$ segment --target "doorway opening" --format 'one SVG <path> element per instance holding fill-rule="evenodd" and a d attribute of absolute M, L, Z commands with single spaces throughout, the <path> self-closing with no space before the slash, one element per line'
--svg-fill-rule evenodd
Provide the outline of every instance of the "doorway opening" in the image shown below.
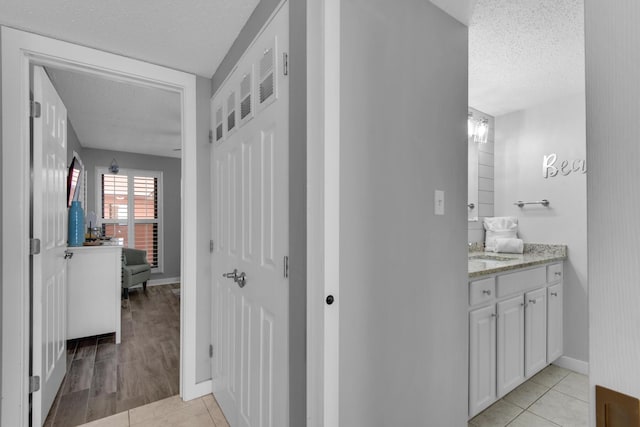
<path fill-rule="evenodd" d="M 488 353 L 476 350 L 470 361 L 469 425 L 480 425 L 492 418 L 492 424 L 588 425 L 588 320 L 586 208 L 586 138 L 584 40 L 584 6 L 582 1 L 563 1 L 538 3 L 479 0 L 475 4 L 469 27 L 469 154 L 468 243 L 481 252 L 485 241 L 483 221 L 486 217 L 514 217 L 518 236 L 524 243 L 519 252 L 526 254 L 544 246 L 547 254 L 554 248 L 566 245 L 566 257 L 555 274 L 561 286 L 548 296 L 559 299 L 545 299 L 541 319 L 546 329 L 539 346 L 529 343 L 520 346 L 514 338 L 534 336 L 525 329 L 535 320 L 523 320 L 524 328 L 513 328 L 520 335 L 498 336 L 496 345 L 486 345 L 496 357 L 484 365 L 499 371 L 498 375 L 479 376 L 478 355 Z M 469 316 L 487 307 L 496 308 L 496 328 L 486 328 L 490 334 L 508 324 L 500 309 L 508 304 L 498 295 L 490 304 L 469 308 Z M 504 349 L 505 344 L 528 352 L 527 348 L 548 351 L 538 367 L 531 369 L 529 353 L 512 357 Z M 511 311 L 520 315 L 534 312 L 527 301 Z M 507 365 L 513 366 L 506 381 L 504 373 Z"/>
<path fill-rule="evenodd" d="M 59 425 L 82 424 L 179 394 L 180 358 L 180 247 L 170 243 L 180 240 L 181 113 L 179 93 L 111 80 L 105 77 L 46 66 L 45 71 L 67 110 L 67 163 L 74 159 L 80 164 L 79 190 L 75 194 L 85 216 L 85 240 L 82 248 L 68 248 L 66 253 L 74 255 L 67 262 L 67 328 L 66 373 L 44 422 Z M 100 317 L 110 318 L 112 303 L 120 304 L 120 333 L 102 333 L 111 329 Z M 121 250 L 121 270 L 113 272 L 105 267 L 111 245 L 117 246 L 112 253 Z M 122 290 L 117 300 L 102 292 L 115 286 Z"/>
<path fill-rule="evenodd" d="M 181 167 L 180 238 L 171 244 L 180 248 L 179 274 L 181 287 L 179 307 L 179 357 L 178 392 L 183 399 L 188 400 L 210 392 L 210 381 L 196 382 L 195 355 L 196 283 L 197 259 L 193 254 L 196 244 L 196 187 L 195 76 L 107 53 L 3 27 L 2 31 L 3 83 L 3 177 L 3 183 L 11 182 L 12 186 L 3 191 L 3 286 L 3 400 L 2 424 L 24 426 L 30 423 L 28 383 L 24 381 L 29 375 L 30 328 L 29 283 L 29 204 L 30 179 L 29 174 L 29 117 L 22 112 L 28 111 L 29 95 L 29 69 L 34 64 L 58 70 L 74 71 L 149 88 L 160 89 L 177 94 L 180 104 L 180 131 Z M 40 399 L 39 390 L 30 395 L 35 399 Z M 155 287 L 147 287 L 147 293 L 156 292 Z M 14 240 L 14 247 L 10 249 L 8 242 Z M 178 298 L 170 290 L 168 297 Z"/>

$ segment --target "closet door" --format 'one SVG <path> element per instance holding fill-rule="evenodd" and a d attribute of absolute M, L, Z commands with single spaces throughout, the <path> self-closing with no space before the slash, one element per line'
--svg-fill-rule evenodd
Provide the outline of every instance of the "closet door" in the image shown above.
<path fill-rule="evenodd" d="M 288 427 L 289 375 L 289 288 L 286 261 L 288 254 L 288 191 L 289 185 L 288 162 L 289 138 L 288 128 L 289 104 L 288 80 L 283 70 L 284 53 L 288 47 L 288 7 L 285 3 L 243 56 L 234 72 L 212 100 L 216 138 L 212 152 L 213 227 L 214 239 L 212 258 L 212 309 L 214 354 L 212 358 L 213 392 L 230 426 L 238 427 Z"/>

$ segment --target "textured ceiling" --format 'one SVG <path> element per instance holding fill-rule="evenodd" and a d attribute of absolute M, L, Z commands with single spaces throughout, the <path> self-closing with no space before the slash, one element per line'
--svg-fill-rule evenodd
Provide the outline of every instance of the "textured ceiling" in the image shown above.
<path fill-rule="evenodd" d="M 94 75 L 48 68 L 47 71 L 52 81 L 68 111 L 68 118 L 84 148 L 94 148 L 180 158 L 181 152 L 175 150 L 181 147 L 181 118 L 180 95 L 177 93 L 108 80 Z"/>
<path fill-rule="evenodd" d="M 468 26 L 474 9 L 474 6 L 477 0 L 431 0 L 432 3 L 462 23 Z"/>
<path fill-rule="evenodd" d="M 582 0 L 478 0 L 469 26 L 469 105 L 486 113 L 496 116 L 534 106 L 567 95 L 583 92 L 585 87 L 584 50 L 584 16 Z"/>
<path fill-rule="evenodd" d="M 119 54 L 210 78 L 228 50 L 257 4 L 259 0 L 108 0 L 0 0 L 0 24 Z"/>

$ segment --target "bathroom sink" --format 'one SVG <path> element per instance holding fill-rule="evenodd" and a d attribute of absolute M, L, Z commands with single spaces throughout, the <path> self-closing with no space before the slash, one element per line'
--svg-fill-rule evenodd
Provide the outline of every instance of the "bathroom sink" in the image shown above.
<path fill-rule="evenodd" d="M 490 261 L 511 261 L 514 259 L 513 258 L 501 256 L 493 255 L 481 255 L 470 256 L 468 260 Z"/>

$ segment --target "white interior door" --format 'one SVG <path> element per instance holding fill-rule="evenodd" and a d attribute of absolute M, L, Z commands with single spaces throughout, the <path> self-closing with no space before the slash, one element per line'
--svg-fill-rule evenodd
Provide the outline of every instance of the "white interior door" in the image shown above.
<path fill-rule="evenodd" d="M 37 426 L 43 425 L 66 371 L 66 262 L 64 258 L 67 236 L 66 184 L 67 112 L 65 107 L 42 67 L 34 66 L 33 87 L 34 101 L 41 104 L 41 116 L 33 119 L 33 238 L 41 239 L 41 253 L 33 256 L 33 317 L 32 366 L 33 376 L 40 376 L 40 390 L 32 394 L 32 425 Z"/>
<path fill-rule="evenodd" d="M 214 131 L 212 156 L 213 226 L 214 234 L 212 310 L 214 351 L 212 370 L 215 396 L 231 426 L 287 427 L 288 423 L 288 283 L 285 258 L 288 253 L 288 84 L 283 65 L 288 43 L 288 6 L 286 2 L 239 61 L 238 66 L 212 100 L 212 120 Z M 227 276 L 235 270 L 246 278 L 246 284 Z"/>

